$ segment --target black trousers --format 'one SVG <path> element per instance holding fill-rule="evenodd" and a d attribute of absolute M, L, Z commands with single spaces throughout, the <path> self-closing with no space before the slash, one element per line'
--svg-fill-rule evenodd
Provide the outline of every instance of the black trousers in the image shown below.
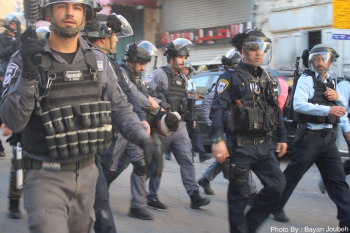
<path fill-rule="evenodd" d="M 274 152 L 271 141 L 269 140 L 257 145 L 246 145 L 242 147 L 233 146 L 230 158 L 231 163 L 235 164 L 236 168 L 249 169 L 255 173 L 261 181 L 264 187 L 258 194 L 255 199 L 252 206 L 245 216 L 244 212 L 248 202 L 251 197 L 250 187 L 248 182 L 244 184 L 239 184 L 241 181 L 248 180 L 249 173 L 242 175 L 236 175 L 235 179 L 231 179 L 229 184 L 228 195 L 229 213 L 230 229 L 231 233 L 241 233 L 254 232 L 265 220 L 276 206 L 281 196 L 285 186 L 285 179 Z"/>
<path fill-rule="evenodd" d="M 336 205 L 338 210 L 338 214 L 337 217 L 340 222 L 339 226 L 341 227 L 350 226 L 350 193 L 348 184 L 346 182 L 344 169 L 338 149 L 335 143 L 336 137 L 335 133 L 330 133 L 323 137 L 319 135 L 309 134 L 305 134 L 302 140 L 293 151 L 293 155 L 292 159 L 283 173 L 285 174 L 287 184 L 280 201 L 276 208 L 277 211 L 281 211 L 287 202 L 295 188 L 303 176 L 315 162 L 320 172 L 329 196 Z"/>

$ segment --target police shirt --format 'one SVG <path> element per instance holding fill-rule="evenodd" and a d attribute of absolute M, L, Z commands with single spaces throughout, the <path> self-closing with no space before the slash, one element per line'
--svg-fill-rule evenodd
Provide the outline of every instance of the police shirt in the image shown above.
<path fill-rule="evenodd" d="M 350 125 L 348 115 L 350 111 L 349 100 L 350 102 L 350 82 L 345 80 L 341 82 L 340 82 L 337 87 L 339 94 L 344 98 L 345 102 L 345 106 L 343 106 L 347 109 L 347 113 L 339 119 L 341 119 L 341 124 L 343 132 L 346 133 L 350 131 Z"/>
<path fill-rule="evenodd" d="M 189 78 L 188 81 L 187 89 L 188 91 L 195 90 L 196 91 L 195 81 L 194 83 L 193 79 Z"/>
<path fill-rule="evenodd" d="M 303 74 L 299 78 L 297 84 L 294 96 L 294 100 L 293 105 L 294 111 L 305 114 L 319 116 L 328 116 L 330 108 L 330 106 L 326 106 L 317 104 L 309 103 L 308 100 L 313 98 L 315 92 L 314 87 L 314 82 L 311 76 Z M 307 128 L 314 130 L 319 130 L 325 128 L 332 128 L 332 124 L 320 124 L 306 123 L 308 124 Z M 343 96 L 338 93 L 338 99 L 335 101 L 337 105 L 341 106 L 345 106 L 345 102 Z M 321 80 L 326 83 L 326 82 L 331 80 L 331 79 L 328 73 L 325 80 L 322 80 L 321 76 L 315 71 L 315 77 Z"/>
<path fill-rule="evenodd" d="M 211 124 L 212 122 L 210 118 L 209 118 L 211 106 L 213 101 L 216 89 L 214 86 L 210 93 L 206 96 L 202 102 L 201 107 L 202 117 L 204 120 L 206 124 Z"/>
<path fill-rule="evenodd" d="M 239 77 L 237 71 L 234 71 L 234 68 L 230 68 L 225 71 L 218 81 L 213 101 L 211 106 L 210 117 L 212 121 L 210 132 L 212 138 L 223 137 L 224 131 L 224 126 L 222 118 L 224 110 L 228 108 L 233 104 L 236 99 L 241 101 L 245 94 L 246 89 L 245 85 Z M 279 121 L 277 129 L 278 141 L 281 142 L 286 142 L 286 131 L 284 123 L 282 111 L 278 108 L 279 114 Z M 253 67 L 240 62 L 237 66 L 247 71 L 255 77 L 259 77 L 266 71 L 260 67 L 256 69 Z M 251 86 L 249 88 L 256 91 L 259 87 L 257 83 L 257 85 Z"/>
<path fill-rule="evenodd" d="M 83 38 L 79 37 L 78 41 L 79 45 L 72 63 L 80 62 L 88 53 L 93 52 L 97 62 L 99 74 L 101 89 L 107 87 L 105 94 L 101 99 L 111 101 L 112 118 L 112 122 L 127 140 L 139 145 L 144 138 L 149 137 L 146 130 L 142 126 L 138 117 L 132 110 L 132 105 L 127 102 L 127 98 L 118 84 L 118 79 L 113 70 L 107 56 L 102 52 L 98 50 L 90 48 L 90 47 Z M 42 86 L 46 84 L 41 83 L 41 79 L 29 81 L 21 78 L 21 57 L 18 53 L 11 58 L 9 65 L 13 68 L 6 70 L 6 83 L 8 84 L 4 92 L 1 102 L 0 114 L 1 118 L 8 128 L 15 132 L 20 132 L 26 127 L 34 108 L 35 102 L 34 93 L 37 85 Z M 68 64 L 61 56 L 52 53 L 46 36 L 44 50 L 52 54 L 53 58 L 61 63 Z M 34 154 L 23 151 L 23 155 L 34 159 L 38 159 Z"/>

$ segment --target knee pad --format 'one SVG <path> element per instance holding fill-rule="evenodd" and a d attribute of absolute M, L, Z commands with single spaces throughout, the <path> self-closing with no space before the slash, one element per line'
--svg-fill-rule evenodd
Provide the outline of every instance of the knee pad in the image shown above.
<path fill-rule="evenodd" d="M 134 170 L 133 168 L 133 173 L 139 176 L 143 176 L 146 175 L 146 171 L 147 169 L 146 164 L 144 159 L 143 159 L 133 162 Z"/>

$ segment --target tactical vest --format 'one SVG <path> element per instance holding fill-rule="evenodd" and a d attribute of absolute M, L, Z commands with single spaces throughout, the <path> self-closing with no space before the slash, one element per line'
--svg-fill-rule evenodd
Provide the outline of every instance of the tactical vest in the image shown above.
<path fill-rule="evenodd" d="M 21 140 L 23 148 L 26 151 L 43 157 L 43 160 L 62 162 L 74 162 L 96 154 L 97 150 L 105 150 L 108 145 L 103 145 L 104 141 L 109 141 L 104 137 L 109 135 L 109 127 L 105 128 L 101 126 L 105 124 L 111 123 L 110 112 L 110 103 L 107 101 L 101 101 L 101 90 L 97 64 L 93 51 L 87 55 L 79 62 L 75 64 L 63 64 L 56 61 L 50 53 L 42 53 L 42 63 L 39 68 L 40 77 L 39 81 L 41 84 L 39 89 L 40 94 L 45 96 L 40 102 L 42 109 L 42 114 L 39 116 L 33 112 L 26 127 L 21 133 Z"/>
<path fill-rule="evenodd" d="M 231 134 L 242 136 L 247 136 L 254 139 L 264 137 L 276 130 L 279 121 L 278 108 L 278 95 L 277 82 L 272 80 L 266 72 L 263 73 L 260 79 L 256 78 L 247 71 L 235 66 L 234 70 L 238 72 L 238 76 L 242 81 L 245 87 L 245 93 L 242 99 L 239 101 L 234 102 L 230 108 L 224 112 L 223 117 L 225 132 L 230 135 Z"/>
<path fill-rule="evenodd" d="M 315 74 L 314 72 L 308 70 L 303 72 L 305 74 L 312 77 L 314 84 L 315 93 L 313 97 L 313 98 L 308 100 L 309 103 L 327 106 L 332 106 L 336 105 L 335 103 L 328 100 L 323 94 L 327 89 L 328 88 L 336 89 L 335 88 L 335 84 L 331 82 L 324 83 L 324 82 L 319 79 L 316 79 Z M 340 123 L 340 118 L 335 116 L 319 116 L 303 114 L 298 112 L 294 111 L 293 116 L 293 121 L 302 123 L 309 122 L 307 123 L 322 124 L 331 124 Z"/>
<path fill-rule="evenodd" d="M 168 80 L 168 89 L 166 94 L 166 98 L 167 102 L 171 105 L 171 111 L 176 111 L 180 113 L 180 114 L 184 114 L 187 110 L 187 92 L 186 81 L 179 75 L 175 76 L 173 72 L 169 66 L 164 66 L 160 68 L 167 74 Z"/>
<path fill-rule="evenodd" d="M 134 74 L 134 73 L 128 65 L 124 63 L 123 63 L 119 66 L 123 67 L 121 68 L 126 71 L 128 75 L 128 77 L 132 83 L 136 86 L 139 91 L 141 91 L 142 79 L 140 76 Z"/>

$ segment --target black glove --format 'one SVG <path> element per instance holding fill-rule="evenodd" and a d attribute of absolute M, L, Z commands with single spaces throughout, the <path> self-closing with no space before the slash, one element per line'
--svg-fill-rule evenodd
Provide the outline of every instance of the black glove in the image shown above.
<path fill-rule="evenodd" d="M 33 59 L 32 59 L 34 55 L 42 53 L 45 51 L 44 48 L 45 43 L 44 42 L 37 39 L 36 35 L 35 33 L 33 38 L 32 34 L 32 30 L 29 26 L 24 33 L 20 36 L 21 44 L 19 50 L 20 53 L 22 58 L 22 66 L 23 64 L 22 72 L 22 77 L 28 80 L 33 80 L 37 78 L 38 78 L 38 65 L 33 64 Z"/>
<path fill-rule="evenodd" d="M 147 138 L 141 141 L 141 145 L 140 146 L 143 150 L 144 152 L 145 160 L 147 167 L 149 166 L 152 160 L 154 161 L 156 165 L 156 169 L 153 175 L 155 177 L 153 178 L 159 177 L 161 176 L 163 168 L 163 164 L 162 157 L 159 152 L 159 151 L 155 142 L 152 138 L 148 137 Z"/>
<path fill-rule="evenodd" d="M 14 52 L 12 53 L 14 53 L 19 49 L 20 45 L 20 41 L 21 40 L 17 39 L 12 41 L 12 45 Z"/>
<path fill-rule="evenodd" d="M 120 32 L 122 31 L 121 26 L 122 26 L 122 22 L 114 15 L 109 15 L 107 21 L 107 27 L 111 28 L 115 33 Z"/>

